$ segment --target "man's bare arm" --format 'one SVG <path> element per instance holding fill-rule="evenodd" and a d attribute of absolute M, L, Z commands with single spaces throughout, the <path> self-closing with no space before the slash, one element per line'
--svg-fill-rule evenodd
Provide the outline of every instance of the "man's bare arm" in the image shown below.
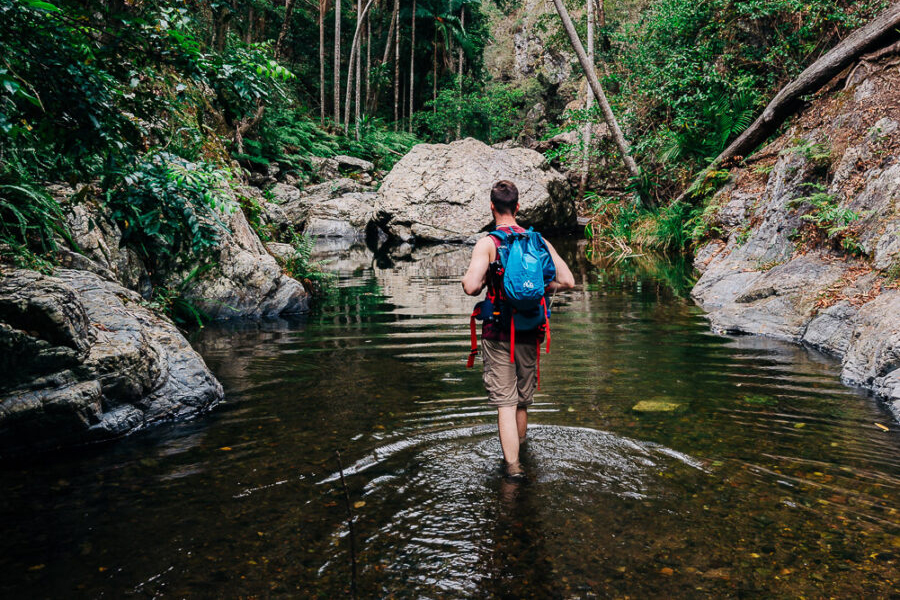
<path fill-rule="evenodd" d="M 471 261 L 467 271 L 461 282 L 465 293 L 472 296 L 476 296 L 480 294 L 486 282 L 486 278 L 491 258 L 491 250 L 495 247 L 489 236 L 485 237 L 478 242 L 474 247 Z"/>
<path fill-rule="evenodd" d="M 553 291 L 569 289 L 573 288 L 575 284 L 574 276 L 565 262 L 559 255 L 550 242 L 545 240 L 548 249 L 550 253 L 556 269 L 556 275 L 555 280 L 548 285 L 548 291 Z"/>

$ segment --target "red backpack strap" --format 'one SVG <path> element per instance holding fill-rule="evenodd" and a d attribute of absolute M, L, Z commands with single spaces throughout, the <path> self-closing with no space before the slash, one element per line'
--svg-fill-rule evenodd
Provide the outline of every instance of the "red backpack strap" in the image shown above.
<path fill-rule="evenodd" d="M 550 325 L 550 321 L 548 313 L 548 308 L 546 302 L 546 296 L 541 301 L 541 306 L 543 307 L 545 314 L 545 320 L 542 326 L 546 334 L 546 353 L 550 354 L 549 353 L 551 336 Z M 540 345 L 539 341 L 537 345 Z"/>
<path fill-rule="evenodd" d="M 470 317 L 470 325 L 471 347 L 466 366 L 468 368 L 472 368 L 476 357 L 478 353 L 478 347 L 476 329 L 476 315 L 480 313 L 480 308 L 476 307 Z"/>
<path fill-rule="evenodd" d="M 515 332 L 514 315 L 511 315 L 510 320 L 510 362 L 515 364 Z"/>

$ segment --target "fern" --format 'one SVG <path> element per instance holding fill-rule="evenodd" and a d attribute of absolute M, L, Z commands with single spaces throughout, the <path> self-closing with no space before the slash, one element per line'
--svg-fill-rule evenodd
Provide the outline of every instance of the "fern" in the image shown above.
<path fill-rule="evenodd" d="M 75 246 L 65 222 L 63 211 L 57 201 L 50 196 L 38 185 L 26 177 L 21 170 L 10 166 L 0 173 L 0 253 L 19 266 L 48 269 L 54 261 L 53 255 L 58 248 L 56 238 L 61 238 Z"/>

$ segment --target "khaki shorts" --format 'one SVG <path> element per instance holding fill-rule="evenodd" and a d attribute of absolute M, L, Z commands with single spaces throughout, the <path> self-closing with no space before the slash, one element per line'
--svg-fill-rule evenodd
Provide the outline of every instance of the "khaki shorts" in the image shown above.
<path fill-rule="evenodd" d="M 515 344 L 515 363 L 510 363 L 510 343 L 482 339 L 482 351 L 484 367 L 483 379 L 491 404 L 498 407 L 509 406 L 525 407 L 532 404 L 536 381 L 537 348 L 535 344 Z"/>

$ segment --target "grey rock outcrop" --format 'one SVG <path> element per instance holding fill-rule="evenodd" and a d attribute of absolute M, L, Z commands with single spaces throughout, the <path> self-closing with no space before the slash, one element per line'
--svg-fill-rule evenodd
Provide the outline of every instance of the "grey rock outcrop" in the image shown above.
<path fill-rule="evenodd" d="M 212 319 L 222 319 L 242 317 L 256 318 L 303 312 L 308 309 L 308 295 L 302 284 L 284 274 L 276 261 L 268 252 L 248 223 L 242 211 L 235 208 L 223 218 L 230 231 L 220 235 L 219 244 L 210 260 L 211 267 L 191 276 L 196 263 L 174 265 L 155 277 L 173 289 L 178 288 Z M 63 266 L 90 271 L 148 297 L 152 290 L 148 269 L 134 250 L 122 245 L 122 234 L 119 228 L 103 214 L 103 209 L 93 202 L 69 203 L 66 211 L 68 224 L 79 251 L 64 251 L 62 259 Z M 278 205 L 268 202 L 257 192 L 254 196 L 262 209 L 262 219 L 268 223 L 287 219 Z M 59 188 L 54 191 L 66 203 L 73 192 L 70 188 Z M 286 190 L 300 191 L 295 187 L 278 184 Z"/>
<path fill-rule="evenodd" d="M 68 186 L 55 185 L 47 189 L 59 203 L 67 205 L 65 212 L 66 222 L 79 252 L 63 251 L 62 264 L 71 268 L 88 270 L 120 283 L 131 290 L 145 291 L 149 283 L 149 275 L 145 266 L 135 251 L 122 245 L 122 233 L 119 227 L 106 216 L 101 208 L 92 202 L 78 203 L 71 203 L 70 198 L 77 192 Z M 90 193 L 94 190 L 83 190 Z"/>
<path fill-rule="evenodd" d="M 369 187 L 349 178 L 340 178 L 308 187 L 303 190 L 295 189 L 295 193 L 282 191 L 278 197 L 285 200 L 277 206 L 290 226 L 297 228 L 314 238 L 344 238 L 348 240 L 364 240 L 366 228 L 373 218 L 376 194 Z"/>
<path fill-rule="evenodd" d="M 341 155 L 337 155 L 332 158 L 337 164 L 340 173 L 371 173 L 375 168 L 373 163 L 369 161 L 351 156 Z"/>
<path fill-rule="evenodd" d="M 114 438 L 166 419 L 190 417 L 216 404 L 223 396 L 222 387 L 174 325 L 141 304 L 141 296 L 95 274 L 79 270 L 59 269 L 51 276 L 25 270 L 15 270 L 0 279 L 0 394 L 0 454 L 4 455 L 25 450 L 57 448 Z"/>
<path fill-rule="evenodd" d="M 274 257 L 270 255 L 240 210 L 236 210 L 226 218 L 231 234 L 222 236 L 212 269 L 196 279 L 189 282 L 185 289 L 185 296 L 189 298 L 212 319 L 223 319 L 242 317 L 260 318 L 308 311 L 308 294 L 302 284 L 284 274 Z M 172 285 L 177 285 L 187 277 L 187 272 L 172 275 Z"/>
<path fill-rule="evenodd" d="M 490 185 L 503 178 L 513 181 L 519 189 L 519 222 L 541 228 L 558 228 L 574 226 L 576 217 L 567 178 L 545 164 L 543 157 L 535 151 L 523 148 L 498 149 L 470 138 L 447 144 L 419 144 L 397 163 L 382 183 L 376 208 L 376 221 L 390 235 L 403 242 L 469 242 L 492 224 L 489 206 Z"/>
<path fill-rule="evenodd" d="M 844 98 L 836 99 L 828 93 L 816 100 L 791 129 L 749 161 L 767 163 L 771 170 L 734 169 L 731 183 L 712 199 L 717 210 L 710 224 L 725 230 L 727 240 L 713 240 L 697 250 L 694 264 L 703 273 L 691 293 L 708 314 L 714 329 L 727 332 L 760 334 L 803 343 L 842 358 L 842 379 L 849 384 L 865 386 L 886 398 L 900 417 L 900 291 L 897 280 L 900 262 L 900 108 L 893 99 L 900 82 L 897 69 L 875 69 Z M 862 256 L 853 256 L 813 222 L 820 217 L 804 198 L 822 189 L 833 207 L 856 215 L 846 232 Z M 865 94 L 857 93 L 865 85 Z"/>

